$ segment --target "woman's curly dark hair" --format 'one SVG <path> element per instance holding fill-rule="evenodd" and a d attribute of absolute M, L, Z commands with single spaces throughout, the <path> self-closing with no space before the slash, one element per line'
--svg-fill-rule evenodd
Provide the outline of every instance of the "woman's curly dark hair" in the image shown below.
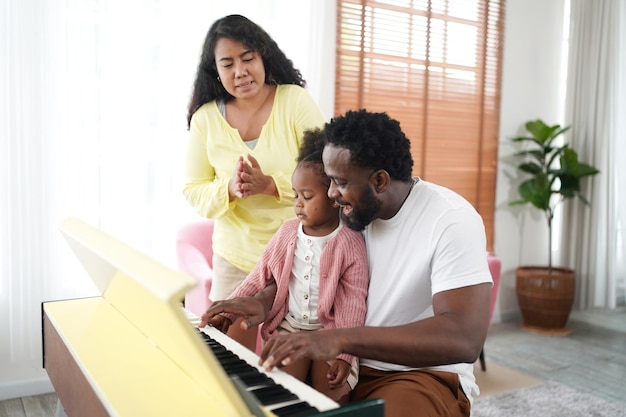
<path fill-rule="evenodd" d="M 192 115 L 204 104 L 216 99 L 221 99 L 226 102 L 234 98 L 224 88 L 221 83 L 217 80 L 218 76 L 214 52 L 217 41 L 223 38 L 228 38 L 240 42 L 248 48 L 259 53 L 262 58 L 266 74 L 265 84 L 294 84 L 305 88 L 306 84 L 300 71 L 294 67 L 293 62 L 289 60 L 277 44 L 263 28 L 245 17 L 240 15 L 229 15 L 214 22 L 207 33 L 204 43 L 193 87 L 192 96 L 188 106 L 187 122 L 189 127 Z"/>
<path fill-rule="evenodd" d="M 330 184 L 330 180 L 325 174 L 322 156 L 323 150 L 326 143 L 326 137 L 323 129 L 319 128 L 312 128 L 304 131 L 302 144 L 297 158 L 298 166 L 303 166 L 311 168 L 315 174 L 323 178 L 325 183 L 329 186 Z"/>
<path fill-rule="evenodd" d="M 350 153 L 351 162 L 358 167 L 377 170 L 382 169 L 388 172 L 391 178 L 405 182 L 410 181 L 412 173 L 413 161 L 410 151 L 410 142 L 401 129 L 398 121 L 389 117 L 386 113 L 373 113 L 362 109 L 357 111 L 348 111 L 344 115 L 333 118 L 330 122 L 325 124 L 325 136 L 327 143 L 348 149 Z"/>

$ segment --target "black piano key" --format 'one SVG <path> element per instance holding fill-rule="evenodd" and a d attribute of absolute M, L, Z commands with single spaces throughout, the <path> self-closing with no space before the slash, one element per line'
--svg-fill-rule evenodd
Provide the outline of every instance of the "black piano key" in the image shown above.
<path fill-rule="evenodd" d="M 256 396 L 260 403 L 267 406 L 289 401 L 298 400 L 300 399 L 297 396 L 288 390 L 278 385 L 267 387 L 262 387 L 249 391 Z"/>
<path fill-rule="evenodd" d="M 301 417 L 314 415 L 319 413 L 319 410 L 307 403 L 303 402 L 298 402 L 300 403 L 291 404 L 287 406 L 274 409 L 271 410 L 276 416 L 281 417 Z"/>
<path fill-rule="evenodd" d="M 240 368 L 250 367 L 250 366 L 247 362 L 237 357 L 231 356 L 229 357 L 217 357 L 219 362 L 225 367 L 227 366 L 233 369 Z"/>
<path fill-rule="evenodd" d="M 240 365 L 241 364 L 235 364 L 237 365 L 232 364 L 228 365 L 228 364 L 223 366 L 224 371 L 230 376 L 238 375 L 243 374 L 243 375 L 248 374 L 255 374 L 254 370 L 251 369 Z"/>
<path fill-rule="evenodd" d="M 266 385 L 274 383 L 267 375 L 261 373 L 254 368 L 232 367 L 226 366 L 222 367 L 228 376 L 239 376 L 244 382 L 248 386 L 250 386 L 250 383 L 259 384 L 264 384 Z"/>
<path fill-rule="evenodd" d="M 210 347 L 210 348 L 215 356 L 220 357 L 228 357 L 229 355 L 233 355 L 233 352 L 229 350 L 224 348 L 220 349 L 212 347 Z"/>
<path fill-rule="evenodd" d="M 247 387 L 266 386 L 271 384 L 275 384 L 273 380 L 266 375 L 261 373 L 255 369 L 253 370 L 248 370 L 244 372 L 239 372 L 237 375 L 244 383 Z"/>

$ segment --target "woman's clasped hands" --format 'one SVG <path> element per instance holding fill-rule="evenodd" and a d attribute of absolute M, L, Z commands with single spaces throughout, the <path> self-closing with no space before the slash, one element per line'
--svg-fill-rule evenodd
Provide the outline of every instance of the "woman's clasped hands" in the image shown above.
<path fill-rule="evenodd" d="M 253 156 L 248 154 L 246 157 L 240 156 L 236 166 L 235 172 L 229 183 L 229 194 L 240 199 L 244 199 L 250 196 L 260 194 L 277 195 L 277 190 L 273 178 L 264 174 L 258 162 Z"/>

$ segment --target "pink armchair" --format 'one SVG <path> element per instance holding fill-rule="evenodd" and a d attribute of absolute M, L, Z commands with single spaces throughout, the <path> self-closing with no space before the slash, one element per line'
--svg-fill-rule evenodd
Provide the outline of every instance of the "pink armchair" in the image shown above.
<path fill-rule="evenodd" d="M 491 275 L 492 275 L 493 283 L 491 294 L 491 305 L 490 322 L 491 322 L 495 308 L 497 297 L 500 279 L 501 271 L 501 261 L 496 255 L 490 254 L 488 256 L 488 264 Z M 479 359 L 482 372 L 486 370 L 486 365 L 485 361 L 484 348 L 483 348 L 480 353 Z"/>
<path fill-rule="evenodd" d="M 204 218 L 184 225 L 178 230 L 176 244 L 178 269 L 197 279 L 199 285 L 185 294 L 185 308 L 199 317 L 207 310 L 211 303 L 209 296 L 212 283 L 213 273 L 212 257 L 213 258 L 212 238 L 214 227 L 214 220 Z M 262 347 L 262 339 L 259 332 L 257 336 L 256 353 L 260 354 Z"/>
<path fill-rule="evenodd" d="M 185 308 L 198 316 L 202 315 L 210 305 L 209 295 L 213 276 L 212 259 L 213 255 L 212 240 L 214 225 L 213 219 L 201 219 L 184 225 L 177 233 L 176 249 L 177 253 L 177 260 L 179 269 L 198 280 L 198 285 L 186 294 L 185 299 Z"/>

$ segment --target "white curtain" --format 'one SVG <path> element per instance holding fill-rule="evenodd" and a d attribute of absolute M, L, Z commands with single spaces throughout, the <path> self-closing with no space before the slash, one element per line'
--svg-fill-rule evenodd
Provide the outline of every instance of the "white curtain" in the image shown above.
<path fill-rule="evenodd" d="M 570 143 L 579 153 L 580 159 L 597 167 L 602 172 L 591 179 L 584 180 L 583 187 L 591 206 L 576 202 L 565 204 L 563 242 L 565 264 L 573 265 L 577 273 L 577 289 L 576 308 L 613 308 L 624 299 L 625 256 L 626 198 L 626 127 L 624 120 L 626 108 L 626 0 L 571 0 L 570 40 L 565 122 L 571 126 Z"/>
<path fill-rule="evenodd" d="M 334 30 L 334 1 L 306 1 L 274 0 L 219 1 L 214 0 L 0 0 L 0 174 L 0 400 L 50 391 L 50 384 L 42 367 L 40 302 L 95 294 L 95 288 L 59 233 L 57 224 L 67 216 L 76 216 L 173 267 L 175 233 L 182 224 L 196 217 L 182 197 L 183 156 L 186 144 L 186 108 L 201 47 L 208 28 L 215 19 L 230 13 L 241 13 L 265 27 L 310 82 L 309 89 L 330 117 L 334 70 L 334 48 L 319 41 Z M 330 60 L 326 60 L 325 50 L 330 50 Z"/>

